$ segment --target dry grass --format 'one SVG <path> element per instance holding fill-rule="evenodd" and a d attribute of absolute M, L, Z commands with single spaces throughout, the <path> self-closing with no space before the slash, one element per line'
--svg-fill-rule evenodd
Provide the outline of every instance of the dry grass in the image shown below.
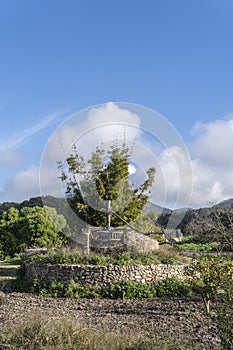
<path fill-rule="evenodd" d="M 126 334 L 121 334 L 115 330 L 109 331 L 92 328 L 93 326 L 84 325 L 74 320 L 64 317 L 54 317 L 48 313 L 43 315 L 39 314 L 26 320 L 22 318 L 15 324 L 6 324 L 0 337 L 0 349 L 29 350 L 117 350 L 154 350 L 158 349 L 162 350 L 195 349 L 187 345 L 175 344 L 171 339 L 159 340 L 151 339 L 148 333 L 137 333 L 130 329 Z"/>

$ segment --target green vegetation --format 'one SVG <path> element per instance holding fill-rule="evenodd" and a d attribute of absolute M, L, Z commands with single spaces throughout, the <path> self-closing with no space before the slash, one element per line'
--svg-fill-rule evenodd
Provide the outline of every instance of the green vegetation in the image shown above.
<path fill-rule="evenodd" d="M 179 280 L 175 278 L 167 278 L 156 282 L 148 284 L 126 280 L 114 283 L 106 287 L 101 287 L 88 284 L 81 285 L 73 280 L 68 283 L 65 283 L 54 281 L 50 283 L 45 283 L 38 280 L 30 281 L 26 281 L 21 279 L 14 282 L 14 289 L 21 292 L 29 292 L 51 297 L 67 297 L 79 299 L 80 298 L 109 298 L 113 299 L 136 298 L 172 297 L 189 297 L 192 293 L 192 289 L 190 284 L 184 281 Z"/>
<path fill-rule="evenodd" d="M 210 313 L 210 303 L 213 299 L 217 300 L 217 296 L 220 292 L 221 298 L 216 305 L 218 305 L 217 310 L 218 332 L 221 342 L 221 349 L 229 350 L 233 349 L 233 307 L 232 309 L 233 301 L 233 260 L 229 258 L 201 256 L 198 260 L 187 266 L 186 271 L 187 276 L 194 292 L 199 294 L 202 296 L 207 315 Z"/>
<path fill-rule="evenodd" d="M 8 256 L 12 257 L 17 253 L 21 252 L 24 248 L 31 247 L 60 247 L 65 240 L 66 240 L 63 231 L 66 227 L 66 221 L 62 215 L 58 215 L 55 208 L 34 206 L 36 207 L 24 207 L 20 210 L 16 208 L 12 207 L 5 211 L 0 218 L 0 258 L 3 259 Z"/>
<path fill-rule="evenodd" d="M 15 265 L 20 265 L 22 263 L 23 255 L 22 253 L 19 253 L 15 254 L 13 257 L 7 256 L 3 259 L 5 260 L 0 261 L 0 264 Z"/>
<path fill-rule="evenodd" d="M 211 312 L 210 311 L 210 303 L 213 298 L 216 297 L 217 293 L 221 291 L 222 292 L 229 293 L 229 287 L 233 282 L 233 260 L 225 258 L 217 257 L 212 257 L 202 256 L 196 261 L 190 264 L 186 268 L 186 274 L 189 279 L 189 281 L 192 286 L 194 291 L 202 296 L 207 313 Z"/>
<path fill-rule="evenodd" d="M 214 242 L 202 243 L 199 241 L 197 237 L 193 236 L 187 236 L 180 242 L 175 245 L 174 246 L 175 249 L 179 251 L 188 250 L 195 252 L 209 252 L 218 250 L 219 244 L 218 242 Z"/>
<path fill-rule="evenodd" d="M 181 229 L 184 235 L 193 237 L 194 243 L 210 244 L 214 243 L 216 244 L 216 248 L 219 252 L 224 251 L 233 251 L 233 217 L 232 200 L 230 205 L 216 206 L 208 208 L 203 208 L 191 210 L 188 210 L 183 217 L 183 212 L 178 210 L 172 213 L 164 213 L 159 216 L 157 223 L 162 227 L 166 227 L 168 223 L 172 228 L 174 223 L 180 222 L 177 228 Z M 194 245 L 191 249 L 195 249 Z"/>
<path fill-rule="evenodd" d="M 97 147 L 89 159 L 85 164 L 84 158 L 77 153 L 76 147 L 74 144 L 72 154 L 66 160 L 65 164 L 58 162 L 58 166 L 61 170 L 61 181 L 66 183 L 66 191 L 69 201 L 71 207 L 80 218 L 87 223 L 93 226 L 106 226 L 111 223 L 112 226 L 120 226 L 124 224 L 115 216 L 111 216 L 110 210 L 106 216 L 106 204 L 111 205 L 112 209 L 122 218 L 128 222 L 136 220 L 142 213 L 145 206 L 149 199 L 149 189 L 153 184 L 155 172 L 154 167 L 147 170 L 147 179 L 137 189 L 129 179 L 129 170 L 130 154 L 129 149 L 124 142 L 121 148 L 114 144 L 107 152 L 101 148 Z"/>
<path fill-rule="evenodd" d="M 190 260 L 178 254 L 175 250 L 171 248 L 162 248 L 154 253 L 137 254 L 133 252 L 113 251 L 111 255 L 103 254 L 91 253 L 87 255 L 81 254 L 80 251 L 67 249 L 51 250 L 46 254 L 39 254 L 27 257 L 27 261 L 33 261 L 39 263 L 62 264 L 69 264 L 92 265 L 138 265 L 161 264 L 177 264 L 186 262 Z"/>
<path fill-rule="evenodd" d="M 221 208 L 206 208 L 195 211 L 192 218 L 186 227 L 186 233 L 197 236 L 198 240 L 203 243 L 215 242 L 219 243 L 218 251 L 233 251 L 233 212 L 232 207 L 225 207 Z"/>
<path fill-rule="evenodd" d="M 224 276 L 223 284 L 224 288 L 224 292 L 222 296 L 222 302 L 218 307 L 217 313 L 218 323 L 218 333 L 221 340 L 221 342 L 222 348 L 227 350 L 229 349 L 233 349 L 233 280 L 232 275 L 230 279 L 226 273 Z"/>
<path fill-rule="evenodd" d="M 112 284 L 110 287 L 106 288 L 101 292 L 101 296 L 114 299 L 119 298 L 123 299 L 126 298 L 143 298 L 166 297 L 186 297 L 191 295 L 191 288 L 189 284 L 183 281 L 173 278 L 166 278 L 166 279 L 150 284 L 146 284 L 137 282 L 127 281 L 128 280 Z"/>

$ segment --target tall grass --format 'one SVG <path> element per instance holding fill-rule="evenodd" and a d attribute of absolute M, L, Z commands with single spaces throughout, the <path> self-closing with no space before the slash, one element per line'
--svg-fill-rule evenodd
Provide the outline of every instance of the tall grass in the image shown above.
<path fill-rule="evenodd" d="M 22 320 L 16 325 L 9 325 L 10 329 L 6 326 L 3 332 L 0 336 L 0 349 L 29 350 L 115 350 L 174 350 L 199 349 L 189 344 L 184 344 L 176 343 L 169 338 L 162 340 L 153 339 L 147 334 L 139 334 L 133 331 L 128 331 L 124 335 L 116 330 L 110 331 L 97 329 L 88 326 L 84 326 L 74 320 L 70 320 L 65 318 L 57 318 L 43 315 L 35 317 L 30 320 Z"/>

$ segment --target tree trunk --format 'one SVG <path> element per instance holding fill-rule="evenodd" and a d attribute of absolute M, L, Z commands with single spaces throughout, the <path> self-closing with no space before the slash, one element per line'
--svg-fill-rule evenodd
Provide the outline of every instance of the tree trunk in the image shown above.
<path fill-rule="evenodd" d="M 204 303 L 206 312 L 206 314 L 209 314 L 210 312 L 210 299 L 208 297 L 202 296 L 203 298 Z"/>

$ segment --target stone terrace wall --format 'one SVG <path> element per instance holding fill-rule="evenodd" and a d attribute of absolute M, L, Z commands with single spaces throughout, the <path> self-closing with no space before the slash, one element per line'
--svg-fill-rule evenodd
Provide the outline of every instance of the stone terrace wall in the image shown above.
<path fill-rule="evenodd" d="M 165 265 L 161 264 L 157 265 L 140 265 L 128 266 L 110 265 L 106 266 L 76 265 L 63 265 L 37 264 L 33 262 L 26 264 L 26 271 L 25 278 L 29 280 L 36 279 L 46 282 L 59 281 L 67 284 L 72 279 L 76 282 L 82 284 L 82 285 L 88 283 L 93 285 L 106 286 L 112 283 L 122 280 L 128 280 L 146 283 L 151 283 L 157 280 L 167 278 L 176 277 L 180 279 L 185 279 L 184 274 L 184 265 Z"/>

